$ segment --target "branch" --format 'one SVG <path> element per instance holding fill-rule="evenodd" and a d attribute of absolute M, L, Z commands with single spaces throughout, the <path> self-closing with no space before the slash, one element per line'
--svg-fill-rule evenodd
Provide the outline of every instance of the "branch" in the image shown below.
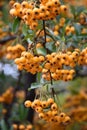
<path fill-rule="evenodd" d="M 7 36 L 4 38 L 0 40 L 0 44 L 4 44 L 9 41 L 12 40 L 13 40 L 18 36 L 13 35 L 15 36 Z"/>
<path fill-rule="evenodd" d="M 34 42 L 37 42 L 37 40 L 40 34 L 43 30 L 42 28 L 36 36 L 35 35 Z"/>
<path fill-rule="evenodd" d="M 0 40 L 0 44 L 4 44 L 9 41 L 12 40 L 16 39 L 18 36 L 19 35 L 14 35 L 12 36 L 7 36 L 4 38 Z M 20 37 L 23 38 L 25 37 L 21 34 Z"/>
<path fill-rule="evenodd" d="M 49 71 L 51 83 L 52 86 L 53 84 L 52 79 L 51 72 Z"/>

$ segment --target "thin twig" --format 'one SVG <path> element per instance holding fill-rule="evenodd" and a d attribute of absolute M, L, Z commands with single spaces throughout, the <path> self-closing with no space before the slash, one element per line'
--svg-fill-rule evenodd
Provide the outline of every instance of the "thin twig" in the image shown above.
<path fill-rule="evenodd" d="M 51 34 L 47 33 L 45 34 L 48 35 L 55 43 L 57 41 Z"/>
<path fill-rule="evenodd" d="M 55 101 L 55 92 L 53 87 L 51 89 L 52 93 L 52 97 L 54 98 Z M 49 70 L 50 75 L 51 85 L 53 85 L 52 76 L 51 77 L 51 72 Z"/>
<path fill-rule="evenodd" d="M 34 42 L 36 42 L 40 34 L 43 30 L 42 28 L 36 36 L 35 35 Z"/>
<path fill-rule="evenodd" d="M 45 20 L 43 20 L 43 24 L 44 36 L 44 46 L 46 43 L 46 33 L 45 24 Z"/>
<path fill-rule="evenodd" d="M 49 70 L 51 82 L 51 85 L 53 85 L 52 76 L 51 77 L 51 72 Z"/>

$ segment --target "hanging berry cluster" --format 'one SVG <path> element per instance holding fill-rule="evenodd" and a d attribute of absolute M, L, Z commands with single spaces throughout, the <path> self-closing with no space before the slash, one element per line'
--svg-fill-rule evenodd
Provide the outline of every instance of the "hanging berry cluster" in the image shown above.
<path fill-rule="evenodd" d="M 31 29 L 35 29 L 38 25 L 38 20 L 53 20 L 57 15 L 62 14 L 60 13 L 66 14 L 67 10 L 67 7 L 65 5 L 61 5 L 60 1 L 58 0 L 41 0 L 38 5 L 38 7 L 36 3 L 24 1 L 21 3 L 15 2 L 13 5 L 12 10 L 11 8 L 10 13 L 11 15 L 16 17 L 16 16 L 22 19 L 25 23 L 25 24 L 29 25 Z"/>
<path fill-rule="evenodd" d="M 52 98 L 48 98 L 48 100 L 46 101 L 42 101 L 38 99 L 36 99 L 32 102 L 29 100 L 25 101 L 25 105 L 27 108 L 31 108 L 30 107 L 34 109 L 39 115 L 39 119 L 40 118 L 44 120 L 47 122 L 53 122 L 58 124 L 67 125 L 71 122 L 71 121 L 70 117 L 65 114 L 66 113 L 60 112 L 60 111 L 57 104 L 56 104 Z"/>

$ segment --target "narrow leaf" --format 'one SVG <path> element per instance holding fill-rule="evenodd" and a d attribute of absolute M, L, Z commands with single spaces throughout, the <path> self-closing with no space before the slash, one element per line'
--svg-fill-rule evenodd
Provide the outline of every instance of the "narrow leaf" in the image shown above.
<path fill-rule="evenodd" d="M 44 57 L 47 53 L 46 49 L 42 47 L 41 48 L 37 48 L 36 51 L 38 55 L 44 55 Z"/>
<path fill-rule="evenodd" d="M 12 31 L 16 33 L 18 30 L 20 23 L 20 18 L 16 17 L 18 18 L 15 18 L 12 28 Z"/>

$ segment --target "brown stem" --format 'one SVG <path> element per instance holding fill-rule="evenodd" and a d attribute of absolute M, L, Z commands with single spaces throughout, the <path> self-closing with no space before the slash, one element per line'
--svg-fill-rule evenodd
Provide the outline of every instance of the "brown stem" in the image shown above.
<path fill-rule="evenodd" d="M 53 85 L 51 73 L 49 70 L 51 82 L 51 85 Z"/>
<path fill-rule="evenodd" d="M 52 93 L 52 97 L 54 98 L 55 101 L 55 93 L 54 88 L 51 88 Z M 49 70 L 51 82 L 51 85 L 53 85 L 52 76 L 51 77 L 51 72 Z"/>
<path fill-rule="evenodd" d="M 43 24 L 44 36 L 44 46 L 46 43 L 46 33 L 45 24 L 45 20 L 43 20 Z"/>
<path fill-rule="evenodd" d="M 37 42 L 37 40 L 40 34 L 43 30 L 42 28 L 37 35 L 35 37 L 33 42 L 35 42 L 33 43 Z"/>

